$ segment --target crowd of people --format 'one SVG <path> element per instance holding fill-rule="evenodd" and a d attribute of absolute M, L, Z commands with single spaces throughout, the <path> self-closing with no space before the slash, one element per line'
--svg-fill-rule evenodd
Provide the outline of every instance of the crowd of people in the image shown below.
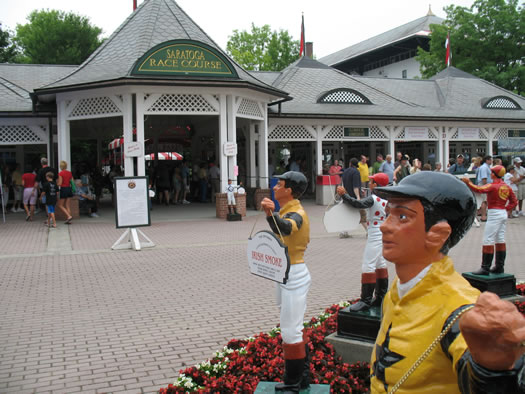
<path fill-rule="evenodd" d="M 369 186 L 370 176 L 381 173 L 387 174 L 390 185 L 398 185 L 401 180 L 409 175 L 424 171 L 444 172 L 459 177 L 468 176 L 474 185 L 483 185 L 492 183 L 490 169 L 498 165 L 503 165 L 502 159 L 489 156 L 472 158 L 471 163 L 466 162 L 464 154 L 458 154 L 455 158 L 451 158 L 444 169 L 439 161 L 432 166 L 429 162 L 424 164 L 417 157 L 411 160 L 409 156 L 398 151 L 394 160 L 390 154 L 385 156 L 378 154 L 375 162 L 370 164 L 369 158 L 362 154 L 359 159 L 355 158 L 350 159 L 348 168 L 343 168 L 343 161 L 335 159 L 332 164 L 325 163 L 323 167 L 324 174 L 335 176 L 335 185 L 342 185 L 352 198 L 361 199 L 367 197 L 370 193 Z M 506 172 L 503 181 L 511 187 L 518 200 L 518 205 L 515 210 L 509 213 L 509 219 L 524 215 L 522 206 L 525 193 L 525 169 L 522 165 L 522 159 L 517 155 L 506 168 Z M 483 202 L 478 213 L 481 217 L 481 221 L 487 221 L 487 210 L 486 195 L 481 195 Z M 362 217 L 362 223 L 365 228 L 366 218 Z M 347 236 L 343 232 L 342 237 Z"/>
<path fill-rule="evenodd" d="M 68 170 L 68 163 L 60 160 L 59 169 L 50 166 L 46 157 L 40 160 L 39 166 L 27 165 L 23 174 L 20 170 L 20 166 L 18 163 L 11 167 L 5 164 L 0 166 L 0 173 L 2 181 L 1 196 L 2 209 L 4 213 L 26 213 L 26 221 L 31 222 L 36 214 L 45 209 L 48 218 L 44 222 L 47 226 L 56 228 L 57 223 L 54 211 L 60 211 L 65 219 L 64 224 L 71 224 L 73 219 L 71 211 L 71 199 L 77 195 L 79 202 L 79 209 L 86 212 L 90 217 L 98 217 L 97 211 L 105 180 L 99 168 L 90 168 L 87 164 L 83 163 L 76 165 L 73 171 Z"/>

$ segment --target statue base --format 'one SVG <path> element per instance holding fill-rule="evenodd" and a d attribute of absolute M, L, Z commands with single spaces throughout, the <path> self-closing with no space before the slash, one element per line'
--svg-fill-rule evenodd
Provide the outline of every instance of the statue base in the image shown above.
<path fill-rule="evenodd" d="M 489 275 L 477 275 L 471 272 L 466 272 L 461 275 L 474 287 L 482 292 L 487 291 L 494 293 L 501 297 L 513 296 L 516 292 L 516 279 L 514 275 L 505 273 L 497 274 L 490 273 Z"/>
<path fill-rule="evenodd" d="M 350 364 L 358 362 L 370 362 L 372 353 L 375 343 L 365 340 L 348 338 L 348 337 L 339 336 L 334 332 L 324 339 L 332 345 L 337 355 L 341 357 L 343 362 Z"/>
<path fill-rule="evenodd" d="M 330 385 L 322 384 L 312 384 L 306 389 L 300 390 L 299 394 L 330 394 Z M 280 382 L 259 382 L 259 383 L 254 393 L 257 394 L 272 394 L 276 393 L 275 386 Z"/>
<path fill-rule="evenodd" d="M 242 217 L 241 214 L 237 213 L 228 213 L 226 218 L 228 222 L 229 221 L 242 221 Z"/>
<path fill-rule="evenodd" d="M 366 311 L 355 312 L 346 307 L 346 308 L 339 310 L 337 320 L 337 335 L 341 337 L 357 339 L 374 343 L 380 327 L 381 309 L 380 307 L 372 307 Z"/>

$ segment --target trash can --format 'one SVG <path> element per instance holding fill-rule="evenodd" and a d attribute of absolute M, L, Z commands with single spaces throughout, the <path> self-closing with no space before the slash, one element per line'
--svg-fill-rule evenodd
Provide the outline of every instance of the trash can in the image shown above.
<path fill-rule="evenodd" d="M 340 183 L 340 179 L 341 179 L 339 175 L 318 175 L 316 182 L 316 203 L 319 205 L 328 205 L 333 202 L 336 188 Z"/>
<path fill-rule="evenodd" d="M 270 186 L 271 198 L 275 205 L 275 212 L 279 212 L 280 210 L 280 206 L 278 202 L 275 198 L 273 189 L 276 184 L 277 186 L 277 184 L 279 180 L 278 178 L 271 178 L 270 181 Z"/>

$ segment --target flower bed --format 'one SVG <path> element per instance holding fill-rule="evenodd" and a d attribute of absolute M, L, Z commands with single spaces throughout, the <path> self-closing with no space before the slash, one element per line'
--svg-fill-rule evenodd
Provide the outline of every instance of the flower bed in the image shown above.
<path fill-rule="evenodd" d="M 250 393 L 254 392 L 259 381 L 281 381 L 284 365 L 282 354 L 280 328 L 275 328 L 267 334 L 260 333 L 254 337 L 242 340 L 232 339 L 222 351 L 216 352 L 213 358 L 198 365 L 181 370 L 180 374 L 175 383 L 160 389 L 159 394 L 168 394 L 192 392 L 201 393 Z M 332 345 L 325 341 L 325 337 L 336 331 L 337 312 L 342 308 L 351 304 L 344 302 L 334 305 L 329 308 L 320 316 L 305 324 L 305 330 L 309 337 L 311 362 L 310 368 L 312 384 L 330 384 L 332 393 L 369 393 L 369 364 L 365 362 L 353 364 L 343 363 L 340 357 L 336 356 Z M 525 302 L 515 301 L 515 305 L 521 313 L 525 315 Z M 525 283 L 518 283 L 516 292 L 521 295 L 525 295 Z"/>

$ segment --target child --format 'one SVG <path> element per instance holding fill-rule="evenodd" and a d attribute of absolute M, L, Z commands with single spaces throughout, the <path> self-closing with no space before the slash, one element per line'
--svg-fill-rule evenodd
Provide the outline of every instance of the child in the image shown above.
<path fill-rule="evenodd" d="M 51 227 L 51 223 L 53 223 L 53 227 L 56 228 L 55 207 L 57 200 L 58 189 L 57 185 L 54 180 L 53 181 L 54 176 L 52 172 L 47 172 L 45 176 L 47 181 L 43 187 L 43 191 L 41 195 L 41 200 L 43 200 L 42 197 L 45 197 L 45 204 L 47 209 L 48 217 L 47 223 L 48 227 Z"/>

